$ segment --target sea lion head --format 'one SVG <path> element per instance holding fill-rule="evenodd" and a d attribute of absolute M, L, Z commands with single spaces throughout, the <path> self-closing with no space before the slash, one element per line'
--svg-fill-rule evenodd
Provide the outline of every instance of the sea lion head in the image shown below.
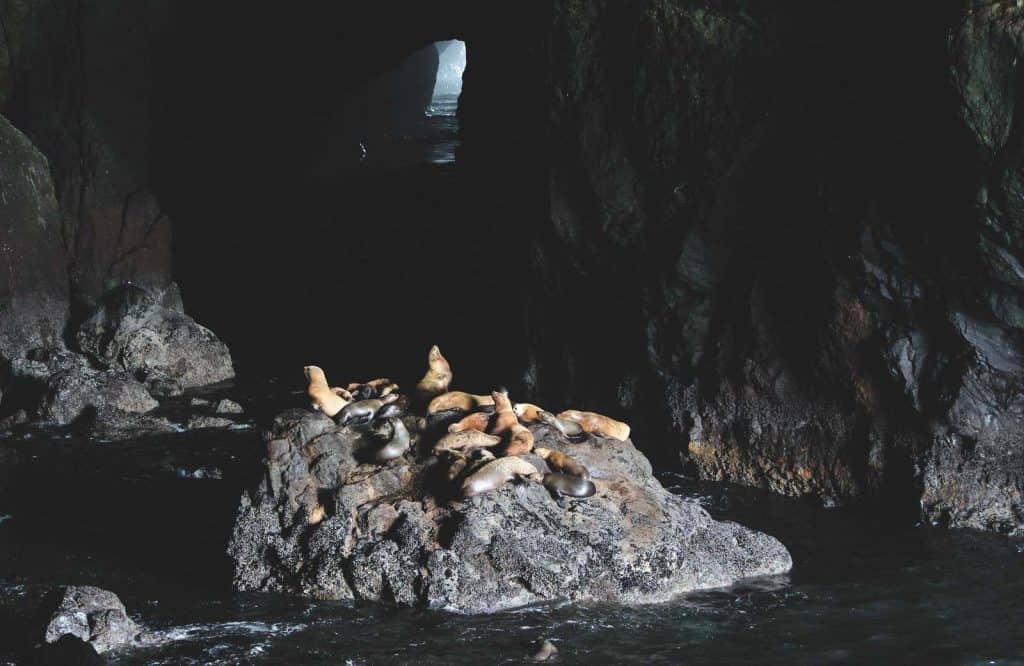
<path fill-rule="evenodd" d="M 311 382 L 326 382 L 325 372 L 320 367 L 313 365 L 308 365 L 303 368 L 306 379 Z"/>

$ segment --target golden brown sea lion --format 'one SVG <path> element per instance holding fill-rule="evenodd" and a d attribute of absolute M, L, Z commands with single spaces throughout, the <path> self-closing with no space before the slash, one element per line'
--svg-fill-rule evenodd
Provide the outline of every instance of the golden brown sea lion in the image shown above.
<path fill-rule="evenodd" d="M 542 481 L 542 475 L 532 464 L 521 458 L 512 456 L 500 458 L 484 465 L 467 477 L 461 487 L 461 493 L 463 497 L 470 497 L 495 490 L 501 487 L 506 483 L 516 478 L 525 478 L 537 481 Z"/>
<path fill-rule="evenodd" d="M 434 398 L 429 403 L 427 413 L 431 415 L 450 410 L 471 411 L 493 407 L 494 401 L 491 396 L 479 395 L 458 391 L 450 391 Z"/>
<path fill-rule="evenodd" d="M 448 362 L 441 353 L 437 345 L 433 345 L 428 354 L 428 371 L 416 386 L 416 396 L 423 404 L 436 397 L 447 392 L 452 378 L 451 368 Z"/>
<path fill-rule="evenodd" d="M 596 487 L 590 479 L 583 478 L 576 476 L 560 473 L 550 473 L 544 475 L 543 484 L 549 491 L 556 494 L 560 493 L 569 496 L 583 498 L 593 496 L 596 492 Z"/>
<path fill-rule="evenodd" d="M 531 431 L 526 427 L 516 423 L 507 431 L 508 435 L 508 442 L 504 449 L 505 456 L 515 456 L 532 452 L 534 445 L 534 437 Z"/>
<path fill-rule="evenodd" d="M 487 434 L 481 431 L 471 429 L 448 434 L 441 438 L 434 447 L 434 453 L 439 454 L 445 451 L 460 450 L 464 450 L 474 448 L 484 448 L 494 446 L 502 442 L 501 437 Z"/>
<path fill-rule="evenodd" d="M 558 418 L 578 423 L 584 431 L 598 436 L 609 437 L 624 441 L 629 438 L 630 430 L 629 425 L 597 413 L 575 410 L 567 410 L 557 414 Z"/>
<path fill-rule="evenodd" d="M 589 478 L 589 472 L 586 467 L 570 456 L 559 451 L 540 447 L 534 448 L 534 453 L 544 459 L 554 471 L 582 478 Z"/>
<path fill-rule="evenodd" d="M 304 366 L 304 373 L 308 382 L 307 395 L 310 397 L 313 409 L 321 411 L 329 417 L 333 417 L 349 404 L 349 400 L 339 395 L 328 386 L 324 371 L 319 366 Z"/>
<path fill-rule="evenodd" d="M 510 430 L 514 426 L 519 424 L 518 418 L 505 391 L 494 391 L 490 395 L 494 401 L 495 409 L 494 418 L 490 426 L 489 432 L 492 434 L 500 434 Z"/>
<path fill-rule="evenodd" d="M 513 407 L 513 409 L 520 422 L 525 423 L 532 423 L 540 420 L 540 414 L 545 411 L 536 405 L 529 403 L 516 403 Z"/>
<path fill-rule="evenodd" d="M 477 430 L 482 432 L 486 432 L 491 418 L 490 414 L 483 412 L 475 412 L 448 426 L 448 432 L 453 433 L 468 430 Z"/>

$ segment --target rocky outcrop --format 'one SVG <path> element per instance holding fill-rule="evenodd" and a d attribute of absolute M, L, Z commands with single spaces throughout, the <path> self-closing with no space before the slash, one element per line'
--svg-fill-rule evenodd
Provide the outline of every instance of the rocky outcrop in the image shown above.
<path fill-rule="evenodd" d="M 125 371 L 147 382 L 172 382 L 183 388 L 207 385 L 233 378 L 234 374 L 229 350 L 211 331 L 198 324 L 184 313 L 180 295 L 174 284 L 163 290 L 127 284 L 107 293 L 102 301 L 85 319 L 74 336 L 78 347 L 100 365 Z"/>
<path fill-rule="evenodd" d="M 550 225 L 532 241 L 536 277 L 529 306 L 533 343 L 527 379 L 539 401 L 597 402 L 612 394 L 639 428 L 671 429 L 684 441 L 682 460 L 703 477 L 735 481 L 793 495 L 813 495 L 830 504 L 884 497 L 890 510 L 919 508 L 932 523 L 1014 532 L 1024 525 L 1021 420 L 1021 282 L 1017 256 L 1024 256 L 1017 207 L 1021 147 L 1014 124 L 1021 10 L 1012 2 L 968 3 L 962 12 L 921 13 L 902 7 L 880 22 L 868 3 L 792 7 L 611 1 L 555 4 L 547 63 L 557 95 L 551 101 Z M 579 341 L 572 323 L 579 313 L 608 313 L 600 337 Z"/>
<path fill-rule="evenodd" d="M 140 639 L 141 628 L 128 616 L 124 605 L 114 593 L 93 586 L 69 586 L 56 591 L 44 603 L 50 607 L 42 609 L 48 616 L 48 623 L 45 628 L 43 637 L 46 643 L 54 643 L 69 635 L 87 643 L 99 653 L 135 643 Z"/>
<path fill-rule="evenodd" d="M 66 263 L 61 234 L 60 213 L 54 193 L 47 160 L 26 137 L 5 118 L 0 116 L 0 215 L 0 307 L 0 358 L 14 358 L 33 348 L 63 344 L 62 334 L 69 315 Z"/>
<path fill-rule="evenodd" d="M 581 444 L 563 444 L 546 427 L 533 430 L 538 443 L 570 453 L 589 468 L 598 493 L 586 500 L 554 499 L 541 484 L 529 481 L 465 500 L 456 499 L 438 459 L 413 452 L 384 466 L 364 462 L 370 442 L 354 429 L 338 427 L 328 416 L 306 410 L 290 410 L 280 414 L 267 434 L 267 472 L 257 488 L 243 496 L 228 551 L 235 562 L 235 587 L 241 590 L 262 590 L 334 599 L 358 599 L 412 606 L 424 605 L 464 612 L 488 612 L 532 603 L 562 599 L 630 603 L 659 601 L 685 591 L 727 585 L 745 577 L 788 572 L 792 559 L 777 540 L 735 524 L 715 522 L 699 505 L 671 495 L 652 477 L 650 465 L 629 441 L 595 440 Z M 547 471 L 543 459 L 527 456 L 539 471 Z"/>

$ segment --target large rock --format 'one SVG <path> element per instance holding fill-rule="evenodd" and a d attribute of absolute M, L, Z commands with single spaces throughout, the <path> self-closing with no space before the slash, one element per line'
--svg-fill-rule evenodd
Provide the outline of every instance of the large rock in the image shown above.
<path fill-rule="evenodd" d="M 59 371 L 47 379 L 47 390 L 38 407 L 38 416 L 43 422 L 66 426 L 90 411 L 117 410 L 121 412 L 142 414 L 152 410 L 159 405 L 142 384 L 124 372 L 111 370 L 106 371 L 82 368 Z"/>
<path fill-rule="evenodd" d="M 61 215 L 56 200 L 47 160 L 26 136 L 0 115 L 0 239 L 0 329 L 0 358 L 13 359 L 31 348 L 62 345 L 62 333 L 68 317 L 68 289 L 66 269 L 67 262 L 62 243 Z"/>
<path fill-rule="evenodd" d="M 355 430 L 337 427 L 330 418 L 304 410 L 290 410 L 279 415 L 267 435 L 267 473 L 256 489 L 243 495 L 229 549 L 235 563 L 235 588 L 242 590 L 262 590 L 334 599 L 360 599 L 406 605 L 424 605 L 464 612 L 485 612 L 558 599 L 636 603 L 659 601 L 689 590 L 728 585 L 744 577 L 784 573 L 792 566 L 789 554 L 776 539 L 735 524 L 713 521 L 700 506 L 668 493 L 652 475 L 648 461 L 629 442 L 603 441 L 571 445 L 559 443 L 545 427 L 534 430 L 538 443 L 570 453 L 590 469 L 598 494 L 586 500 L 556 500 L 538 483 L 509 484 L 497 491 L 467 500 L 455 499 L 435 458 L 417 459 L 413 453 L 383 466 L 360 463 L 366 444 Z M 308 524 L 320 505 L 326 508 L 326 517 L 318 524 Z M 546 469 L 540 458 L 531 457 L 540 470 Z"/>
<path fill-rule="evenodd" d="M 54 607 L 42 609 L 50 616 L 44 632 L 44 640 L 48 643 L 55 643 L 68 634 L 87 643 L 100 653 L 136 642 L 140 634 L 140 629 L 127 613 L 124 605 L 114 593 L 93 586 L 68 586 L 57 591 L 47 599 L 46 603 Z"/>
<path fill-rule="evenodd" d="M 198 324 L 184 313 L 177 287 L 173 285 L 165 289 L 127 283 L 109 292 L 78 328 L 75 338 L 79 347 L 102 365 L 123 370 L 150 381 L 170 379 L 185 388 L 215 383 L 234 377 L 229 350 L 210 330 Z"/>

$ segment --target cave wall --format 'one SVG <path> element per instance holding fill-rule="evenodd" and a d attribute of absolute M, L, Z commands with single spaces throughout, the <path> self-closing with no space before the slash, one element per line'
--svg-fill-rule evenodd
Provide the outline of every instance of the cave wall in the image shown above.
<path fill-rule="evenodd" d="M 831 505 L 866 498 L 896 499 L 890 510 L 922 511 L 933 522 L 1006 531 L 1020 530 L 1022 519 L 1021 369 L 1018 186 L 1020 152 L 1014 124 L 1021 10 L 1013 3 L 939 4 L 824 3 L 648 2 L 608 2 L 556 3 L 550 51 L 550 226 L 535 242 L 538 298 L 531 308 L 539 400 L 569 399 L 599 403 L 655 434 L 668 429 L 679 439 L 658 446 L 663 454 L 674 450 L 703 477 L 729 480 L 794 495 L 815 495 Z M 603 335 L 577 340 L 575 321 L 597 321 Z"/>
<path fill-rule="evenodd" d="M 590 406 L 630 420 L 647 452 L 663 462 L 680 458 L 700 474 L 836 503 L 885 497 L 940 524 L 1018 531 L 1022 520 L 1022 283 L 1021 134 L 1016 103 L 1022 12 L 1013 1 L 917 3 L 705 0 L 564 0 L 528 3 L 504 15 L 465 2 L 438 8 L 337 7 L 291 12 L 219 2 L 138 3 L 127 8 L 106 0 L 5 2 L 0 100 L 2 113 L 45 155 L 53 180 L 59 230 L 17 256 L 38 257 L 38 289 L 59 304 L 51 320 L 83 310 L 111 283 L 170 279 L 173 218 L 178 274 L 212 318 L 224 302 L 228 341 L 245 341 L 255 322 L 264 340 L 296 330 L 296 266 L 316 264 L 335 278 L 317 313 L 338 319 L 358 350 L 377 343 L 371 326 L 400 292 L 385 287 L 362 317 L 351 313 L 344 286 L 373 280 L 374 235 L 330 236 L 339 224 L 358 231 L 379 212 L 371 205 L 348 205 L 361 188 L 359 140 L 371 123 L 373 79 L 436 39 L 463 38 L 470 54 L 459 111 L 463 142 L 458 163 L 473 196 L 473 243 L 438 259 L 444 266 L 469 253 L 493 267 L 491 291 L 469 290 L 466 319 L 484 298 L 490 318 L 461 328 L 485 342 L 472 366 L 499 355 L 505 367 L 522 369 L 510 388 L 543 404 Z M 432 238 L 394 230 L 397 246 L 409 252 Z M 316 349 L 338 346 L 335 329 L 325 325 L 313 334 Z M 6 210 L 8 236 L 27 230 L 30 218 Z M 420 331 L 428 307 L 387 330 Z M 37 280 L 23 267 L 6 294 Z M 270 214 L 281 220 L 279 229 L 253 223 Z M 328 218 L 321 211 L 332 204 L 343 214 Z M 435 279 L 458 280 L 454 267 Z"/>

